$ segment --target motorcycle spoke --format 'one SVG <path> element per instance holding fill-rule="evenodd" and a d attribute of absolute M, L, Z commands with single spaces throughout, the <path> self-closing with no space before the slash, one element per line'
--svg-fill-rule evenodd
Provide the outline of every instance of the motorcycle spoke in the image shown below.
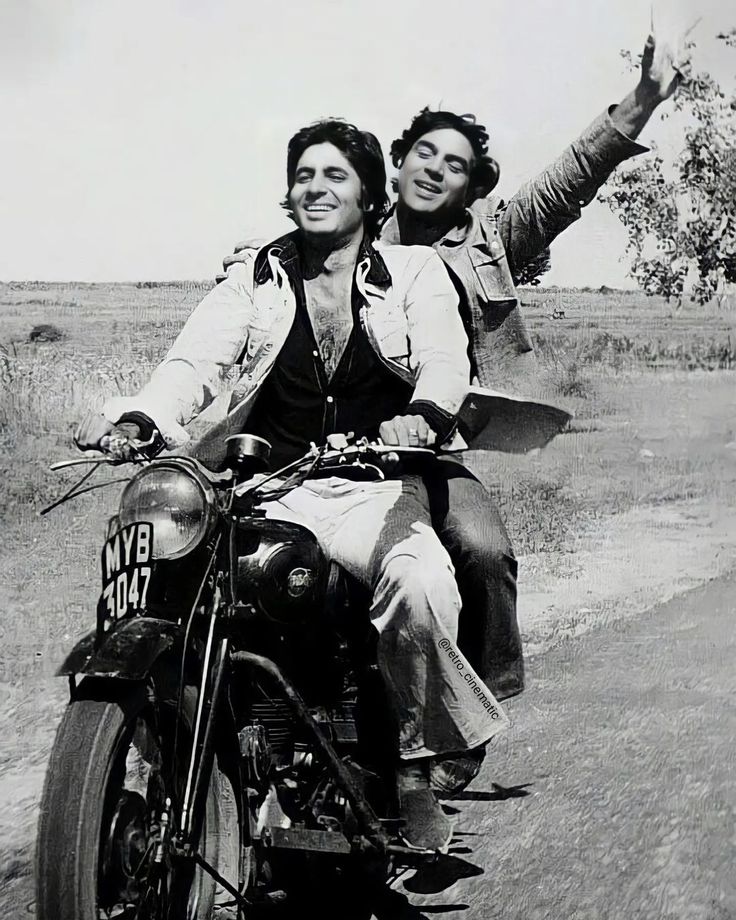
<path fill-rule="evenodd" d="M 142 871 L 145 867 L 147 861 L 150 856 L 155 845 L 153 840 L 148 845 L 145 852 L 141 858 L 137 867 L 132 872 L 132 878 L 138 879 L 142 877 Z"/>

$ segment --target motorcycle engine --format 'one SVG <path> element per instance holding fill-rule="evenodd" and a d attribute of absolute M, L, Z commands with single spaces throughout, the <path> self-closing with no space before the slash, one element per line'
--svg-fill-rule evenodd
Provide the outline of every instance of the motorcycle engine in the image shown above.
<path fill-rule="evenodd" d="M 235 533 L 235 582 L 237 601 L 250 605 L 269 618 L 282 624 L 303 620 L 322 608 L 326 594 L 328 563 L 314 535 L 306 527 L 286 521 L 249 517 L 241 522 Z"/>
<path fill-rule="evenodd" d="M 331 779 L 309 733 L 294 715 L 285 699 L 267 695 L 254 689 L 255 697 L 249 704 L 247 721 L 239 732 L 240 749 L 247 785 L 260 795 L 264 795 L 273 781 L 282 810 L 292 821 L 308 821 L 313 827 L 316 816 L 322 814 L 336 816 L 345 813 L 345 804 Z M 357 746 L 354 700 L 348 695 L 331 707 L 309 707 L 310 714 L 324 735 L 335 747 L 341 757 L 350 759 Z"/>

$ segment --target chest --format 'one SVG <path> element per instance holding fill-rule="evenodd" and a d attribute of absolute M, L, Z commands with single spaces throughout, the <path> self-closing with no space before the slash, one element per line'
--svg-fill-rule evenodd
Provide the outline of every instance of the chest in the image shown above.
<path fill-rule="evenodd" d="M 323 327 L 334 325 L 343 325 L 352 323 L 352 293 L 353 277 L 352 272 L 343 272 L 328 275 L 321 275 L 316 278 L 304 281 L 304 290 L 306 306 L 311 320 L 316 332 Z"/>
<path fill-rule="evenodd" d="M 339 272 L 326 277 L 322 276 L 304 283 L 304 297 L 306 310 L 328 378 L 334 374 L 349 340 L 353 327 L 353 313 L 352 296 L 353 276 L 352 272 Z"/>

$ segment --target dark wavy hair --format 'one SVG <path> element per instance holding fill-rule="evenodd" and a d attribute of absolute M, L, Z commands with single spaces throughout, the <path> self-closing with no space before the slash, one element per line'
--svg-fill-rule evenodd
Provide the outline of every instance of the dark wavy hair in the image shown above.
<path fill-rule="evenodd" d="M 298 131 L 289 141 L 287 156 L 287 195 L 282 205 L 293 219 L 293 213 L 287 200 L 294 183 L 297 165 L 302 155 L 309 147 L 323 143 L 330 143 L 340 150 L 355 170 L 363 185 L 364 197 L 362 204 L 365 216 L 365 230 L 371 239 L 378 235 L 379 227 L 389 208 L 389 200 L 386 188 L 387 180 L 384 156 L 379 142 L 373 133 L 360 130 L 342 119 L 331 118 L 318 121 Z"/>
<path fill-rule="evenodd" d="M 460 115 L 447 111 L 432 111 L 426 106 L 413 119 L 409 127 L 391 145 L 390 154 L 394 167 L 400 168 L 406 156 L 419 138 L 432 131 L 449 128 L 461 133 L 469 142 L 474 154 L 474 159 L 469 176 L 469 184 L 466 205 L 479 198 L 486 197 L 497 185 L 500 173 L 499 165 L 488 153 L 489 136 L 485 126 L 476 123 L 475 116 L 470 114 Z M 394 191 L 398 185 L 394 179 Z"/>

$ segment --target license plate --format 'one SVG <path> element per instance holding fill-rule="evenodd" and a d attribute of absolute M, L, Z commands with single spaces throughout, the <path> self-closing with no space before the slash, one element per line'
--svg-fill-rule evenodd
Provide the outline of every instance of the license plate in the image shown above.
<path fill-rule="evenodd" d="M 103 589 L 98 606 L 99 616 L 109 621 L 114 621 L 127 615 L 142 612 L 145 608 L 152 571 L 150 563 L 153 545 L 153 528 L 150 522 L 136 522 L 121 529 L 105 543 L 101 556 Z"/>

